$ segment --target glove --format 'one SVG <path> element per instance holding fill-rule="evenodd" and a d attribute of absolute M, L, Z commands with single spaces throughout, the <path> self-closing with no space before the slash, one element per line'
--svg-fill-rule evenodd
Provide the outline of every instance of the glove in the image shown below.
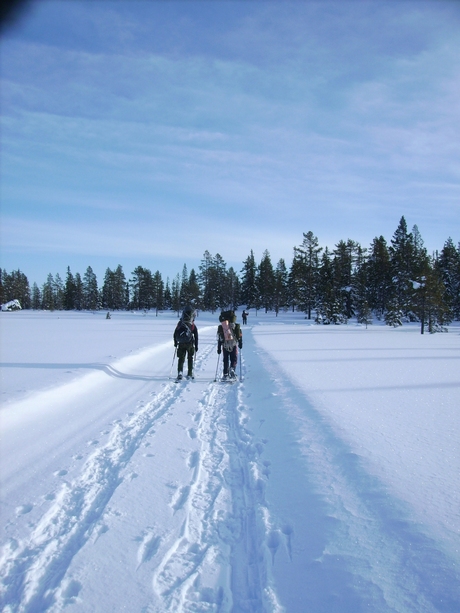
<path fill-rule="evenodd" d="M 238 344 L 240 350 L 241 348 L 242 350 L 242 344 L 241 340 Z"/>
<path fill-rule="evenodd" d="M 177 348 L 177 344 L 178 343 L 174 342 L 174 347 Z"/>
<path fill-rule="evenodd" d="M 217 352 L 220 356 L 221 353 L 221 350 L 222 349 L 218 348 L 217 351 Z"/>
<path fill-rule="evenodd" d="M 198 352 L 198 348 L 196 345 L 195 350 L 196 354 Z"/>

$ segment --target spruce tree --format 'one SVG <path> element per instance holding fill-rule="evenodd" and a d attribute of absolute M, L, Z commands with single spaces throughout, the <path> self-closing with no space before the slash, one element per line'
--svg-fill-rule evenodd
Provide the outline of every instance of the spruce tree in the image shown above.
<path fill-rule="evenodd" d="M 281 258 L 278 262 L 275 271 L 274 300 L 274 306 L 276 315 L 278 315 L 280 309 L 284 309 L 288 307 L 289 303 L 288 286 L 288 271 L 284 259 Z"/>
<path fill-rule="evenodd" d="M 55 303 L 54 286 L 55 288 L 54 279 L 52 273 L 48 273 L 47 279 L 42 288 L 42 308 L 45 310 L 55 310 Z"/>
<path fill-rule="evenodd" d="M 457 249 L 450 237 L 445 243 L 437 260 L 437 266 L 440 272 L 445 288 L 446 294 L 446 298 L 450 307 L 452 318 L 456 320 L 460 320 L 460 242 Z"/>
<path fill-rule="evenodd" d="M 297 277 L 295 281 L 299 303 L 306 314 L 308 319 L 311 319 L 312 311 L 316 304 L 319 279 L 319 257 L 322 250 L 319 246 L 318 239 L 311 231 L 303 234 L 303 241 L 301 246 L 294 248 L 294 257 L 297 261 L 294 270 Z"/>
<path fill-rule="evenodd" d="M 75 275 L 75 310 L 82 310 L 84 307 L 84 293 L 83 282 L 81 276 L 78 271 Z"/>
<path fill-rule="evenodd" d="M 200 285 L 201 295 L 201 307 L 205 310 L 215 311 L 216 303 L 212 284 L 215 279 L 213 257 L 207 249 L 200 264 L 198 279 Z"/>
<path fill-rule="evenodd" d="M 266 313 L 273 308 L 274 304 L 275 284 L 275 275 L 269 251 L 265 250 L 258 268 L 257 282 L 257 286 L 260 302 L 260 306 L 263 307 Z"/>
<path fill-rule="evenodd" d="M 151 270 L 138 265 L 132 273 L 132 277 L 130 281 L 130 286 L 132 293 L 132 297 L 131 302 L 132 308 L 139 310 L 149 310 L 153 305 L 153 282 Z"/>
<path fill-rule="evenodd" d="M 200 289 L 197 276 L 195 270 L 192 268 L 189 275 L 188 284 L 190 299 L 191 304 L 195 306 L 200 306 Z"/>
<path fill-rule="evenodd" d="M 100 305 L 100 298 L 98 289 L 97 278 L 91 266 L 88 266 L 83 278 L 83 285 L 82 289 L 83 297 L 83 303 L 82 307 L 86 310 L 97 310 Z"/>
<path fill-rule="evenodd" d="M 157 270 L 153 276 L 153 308 L 155 308 L 156 316 L 158 315 L 158 312 L 164 308 L 164 284 L 162 280 L 161 273 Z"/>
<path fill-rule="evenodd" d="M 40 290 L 36 282 L 34 282 L 32 287 L 31 306 L 33 310 L 40 310 L 42 307 L 42 298 Z"/>
<path fill-rule="evenodd" d="M 243 268 L 241 271 L 242 275 L 241 282 L 241 298 L 242 304 L 245 304 L 248 309 L 256 306 L 257 300 L 257 288 L 256 284 L 257 274 L 257 267 L 253 251 L 251 250 L 250 254 L 243 263 Z"/>
<path fill-rule="evenodd" d="M 413 319 L 411 312 L 413 292 L 413 281 L 416 277 L 415 268 L 415 254 L 412 234 L 408 233 L 406 220 L 403 215 L 393 237 L 389 249 L 390 255 L 391 271 L 393 282 L 393 289 L 394 295 L 392 299 L 392 309 L 396 305 L 402 312 L 403 316 Z"/>
<path fill-rule="evenodd" d="M 75 309 L 75 280 L 68 265 L 66 279 L 64 288 L 63 305 L 65 310 L 71 310 Z"/>
<path fill-rule="evenodd" d="M 376 314 L 379 319 L 384 316 L 388 303 L 392 297 L 392 282 L 390 256 L 386 241 L 383 236 L 374 239 L 369 251 L 369 255 L 367 265 L 367 276 L 366 281 L 369 306 Z"/>
<path fill-rule="evenodd" d="M 26 309 L 30 308 L 31 300 L 29 281 L 24 273 L 18 269 L 19 270 L 13 271 L 9 275 L 4 269 L 2 272 L 2 277 L 1 281 L 2 289 L 2 304 L 14 300 L 18 300 L 21 305 L 21 308 Z"/>

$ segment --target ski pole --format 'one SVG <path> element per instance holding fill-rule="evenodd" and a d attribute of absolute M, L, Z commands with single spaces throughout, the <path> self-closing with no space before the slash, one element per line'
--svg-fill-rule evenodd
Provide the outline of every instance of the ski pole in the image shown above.
<path fill-rule="evenodd" d="M 218 357 L 215 376 L 214 382 L 215 381 L 216 383 L 217 379 L 217 374 L 219 365 L 220 357 L 220 353 L 218 353 Z"/>
<path fill-rule="evenodd" d="M 239 360 L 240 370 L 240 381 L 242 381 L 242 349 L 241 347 L 240 352 Z"/>
<path fill-rule="evenodd" d="M 173 358 L 170 370 L 169 377 L 171 377 L 173 367 L 177 351 L 177 347 L 175 347 Z"/>

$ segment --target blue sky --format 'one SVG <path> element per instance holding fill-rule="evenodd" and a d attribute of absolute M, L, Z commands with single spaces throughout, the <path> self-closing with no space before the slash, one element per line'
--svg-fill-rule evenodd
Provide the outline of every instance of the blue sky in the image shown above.
<path fill-rule="evenodd" d="M 91 264 L 101 284 L 105 270 L 121 264 L 128 277 L 138 264 L 173 278 L 184 266 L 197 269 L 205 251 L 221 255 L 237 272 L 252 249 L 258 262 L 268 248 L 274 264 L 283 257 L 290 266 L 294 246 L 302 243 L 302 232 L 313 231 L 322 246 L 334 247 L 338 240 L 352 238 L 367 247 L 380 234 L 390 241 L 403 214 L 410 229 L 416 223 L 428 250 L 441 249 L 449 236 L 457 243 L 460 237 L 460 3 L 452 1 L 265 2 L 255 1 L 44 1 L 31 2 L 16 21 L 3 30 L 1 41 L 1 267 L 9 271 L 19 268 L 41 286 L 49 272 L 65 275 L 67 267 L 82 274 Z"/>

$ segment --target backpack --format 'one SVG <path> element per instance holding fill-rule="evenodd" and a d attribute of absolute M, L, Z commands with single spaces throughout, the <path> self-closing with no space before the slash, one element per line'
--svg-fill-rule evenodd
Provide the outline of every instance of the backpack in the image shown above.
<path fill-rule="evenodd" d="M 238 343 L 238 339 L 236 338 L 235 329 L 235 324 L 229 323 L 226 319 L 221 322 L 224 340 L 223 341 L 223 345 L 226 350 L 230 352 L 236 347 Z"/>
<path fill-rule="evenodd" d="M 193 344 L 194 340 L 193 332 L 193 328 L 194 324 L 192 322 L 188 323 L 182 319 L 181 319 L 178 324 L 175 331 L 175 338 L 176 342 L 180 345 L 186 345 Z"/>

